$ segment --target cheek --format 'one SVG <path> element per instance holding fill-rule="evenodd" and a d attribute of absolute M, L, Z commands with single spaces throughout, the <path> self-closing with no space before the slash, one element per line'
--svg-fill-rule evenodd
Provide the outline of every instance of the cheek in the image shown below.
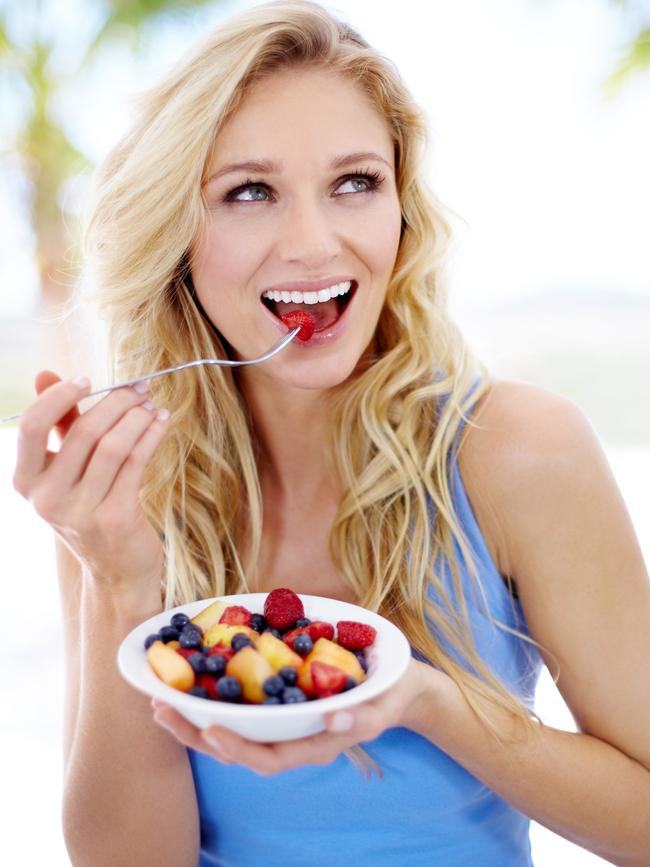
<path fill-rule="evenodd" d="M 374 219 L 371 224 L 366 225 L 363 230 L 360 245 L 365 251 L 366 262 L 373 271 L 387 278 L 392 274 L 396 259 L 400 240 L 401 228 L 401 211 L 399 207 L 383 212 L 380 219 Z"/>

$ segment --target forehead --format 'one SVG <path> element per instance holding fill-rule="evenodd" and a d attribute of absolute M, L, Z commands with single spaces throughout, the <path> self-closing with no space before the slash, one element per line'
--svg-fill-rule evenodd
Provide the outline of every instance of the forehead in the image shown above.
<path fill-rule="evenodd" d="M 393 142 L 388 122 L 359 86 L 339 74 L 323 70 L 291 69 L 274 73 L 253 85 L 236 112 L 220 132 L 215 142 L 211 166 L 244 156 L 281 159 L 294 153 L 322 154 L 325 159 L 342 151 L 376 151 L 393 164 Z"/>

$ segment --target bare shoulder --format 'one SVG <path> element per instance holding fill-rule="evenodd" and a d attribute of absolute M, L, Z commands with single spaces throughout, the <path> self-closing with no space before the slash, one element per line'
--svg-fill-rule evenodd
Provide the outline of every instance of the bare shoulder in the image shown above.
<path fill-rule="evenodd" d="M 529 482 L 528 475 L 540 467 L 548 468 L 549 462 L 556 467 L 569 466 L 588 449 L 593 453 L 603 453 L 598 438 L 584 413 L 570 400 L 533 384 L 517 381 L 493 380 L 472 414 L 471 423 L 467 426 L 462 449 L 474 468 L 483 467 L 494 472 L 488 480 L 498 485 L 500 481 L 510 487 L 518 481 Z"/>
<path fill-rule="evenodd" d="M 513 532 L 522 520 L 539 522 L 545 510 L 552 512 L 557 498 L 574 497 L 586 465 L 591 475 L 596 465 L 602 474 L 611 476 L 600 442 L 584 413 L 570 400 L 533 384 L 518 381 L 494 380 L 480 399 L 465 430 L 459 456 L 459 460 L 464 483 L 489 547 L 502 574 L 515 578 L 517 547 Z"/>
<path fill-rule="evenodd" d="M 460 454 L 461 473 L 483 530 L 496 550 L 502 572 L 515 580 L 526 621 L 552 672 L 559 675 L 558 686 L 580 728 L 615 745 L 650 768 L 650 733 L 646 721 L 650 712 L 650 680 L 647 676 L 647 661 L 650 657 L 650 581 L 633 525 L 597 435 L 582 412 L 569 401 L 534 386 L 513 382 L 498 382 L 492 384 L 475 409 Z"/>

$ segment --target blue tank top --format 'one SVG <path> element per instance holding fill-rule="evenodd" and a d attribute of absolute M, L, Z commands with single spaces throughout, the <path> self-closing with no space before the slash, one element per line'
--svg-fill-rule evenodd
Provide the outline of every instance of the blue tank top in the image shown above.
<path fill-rule="evenodd" d="M 337 867 L 343 863 L 363 867 L 522 867 L 530 867 L 529 819 L 503 800 L 427 739 L 405 728 L 392 728 L 363 746 L 380 767 L 384 776 L 365 779 L 344 755 L 327 766 L 305 766 L 265 778 L 241 766 L 225 766 L 200 753 L 189 750 L 201 821 L 201 867 Z M 451 487 L 457 513 L 480 574 L 486 596 L 478 599 L 457 547 L 461 578 L 477 652 L 494 673 L 531 707 L 542 660 L 533 646 L 493 625 L 485 613 L 486 604 L 494 620 L 528 634 L 519 602 L 510 595 L 491 557 L 472 510 L 455 459 L 450 467 Z M 440 565 L 447 592 L 454 596 L 448 564 Z"/>

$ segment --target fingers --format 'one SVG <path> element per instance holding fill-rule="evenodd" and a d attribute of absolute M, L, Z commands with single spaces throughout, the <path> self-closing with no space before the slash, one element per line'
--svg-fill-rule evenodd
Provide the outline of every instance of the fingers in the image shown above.
<path fill-rule="evenodd" d="M 151 421 L 133 447 L 123 463 L 120 470 L 111 487 L 110 496 L 115 498 L 119 502 L 127 502 L 140 490 L 146 469 L 168 428 L 169 414 L 165 409 L 159 410 L 153 409 Z"/>
<path fill-rule="evenodd" d="M 18 434 L 18 454 L 14 484 L 19 493 L 24 493 L 30 482 L 40 474 L 46 466 L 48 437 L 51 430 L 58 422 L 62 422 L 75 407 L 79 400 L 88 393 L 90 386 L 89 381 L 63 381 L 59 380 L 45 389 L 38 399 L 27 408 L 22 415 Z"/>
<path fill-rule="evenodd" d="M 35 380 L 35 388 L 37 395 L 41 395 L 46 389 L 63 380 L 55 373 L 45 369 L 37 374 Z M 60 440 L 63 440 L 68 430 L 72 424 L 79 416 L 79 411 L 76 405 L 58 421 L 55 426 L 57 432 Z"/>
<path fill-rule="evenodd" d="M 326 721 L 329 730 L 306 738 L 269 744 L 259 743 L 245 739 L 225 727 L 213 726 L 200 730 L 191 724 L 172 708 L 154 699 L 152 703 L 155 721 L 167 729 L 184 745 L 209 755 L 226 764 L 240 764 L 261 775 L 268 776 L 308 764 L 324 765 L 332 762 L 344 751 L 355 745 L 373 740 L 381 734 L 386 727 L 380 708 L 369 702 L 355 708 L 354 714 L 347 711 L 328 715 Z M 345 729 L 337 732 L 331 724 L 344 713 Z"/>
<path fill-rule="evenodd" d="M 149 400 L 150 395 L 146 390 L 143 394 L 132 388 L 123 388 L 109 394 L 80 416 L 70 428 L 56 457 L 43 472 L 39 483 L 61 494 L 69 490 L 79 482 L 96 450 L 102 448 L 110 454 L 111 450 L 115 450 L 115 440 L 120 438 L 119 423 L 123 421 L 130 411 Z M 137 416 L 143 421 L 150 422 L 149 413 L 139 410 Z M 132 417 L 126 432 L 137 425 Z M 108 439 L 108 445 L 104 444 Z"/>
<path fill-rule="evenodd" d="M 168 414 L 161 416 L 149 400 L 143 404 L 131 407 L 99 441 L 88 462 L 78 486 L 78 494 L 81 507 L 91 510 L 109 496 L 121 498 L 122 503 L 130 502 L 137 504 L 139 491 L 146 467 L 165 431 Z"/>

